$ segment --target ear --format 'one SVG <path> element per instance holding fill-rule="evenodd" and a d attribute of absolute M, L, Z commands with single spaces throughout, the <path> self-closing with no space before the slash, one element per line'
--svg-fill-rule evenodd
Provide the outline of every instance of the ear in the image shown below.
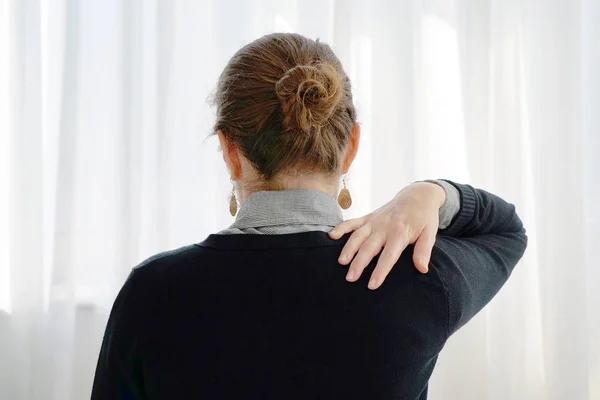
<path fill-rule="evenodd" d="M 342 165 L 342 174 L 346 174 L 355 158 L 359 147 L 360 137 L 360 126 L 356 121 L 353 126 L 352 132 L 346 152 L 343 164 Z"/>
<path fill-rule="evenodd" d="M 226 137 L 224 133 L 220 130 L 218 130 L 217 133 L 222 150 L 223 154 L 223 159 L 227 166 L 228 171 L 230 175 L 230 179 L 235 181 L 239 179 L 241 174 L 241 165 L 238 150 Z"/>

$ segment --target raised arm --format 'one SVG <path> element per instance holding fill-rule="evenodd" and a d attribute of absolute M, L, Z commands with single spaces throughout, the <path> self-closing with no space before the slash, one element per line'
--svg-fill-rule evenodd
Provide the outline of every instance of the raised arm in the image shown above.
<path fill-rule="evenodd" d="M 476 189 L 470 185 L 456 183 L 448 180 L 442 180 L 440 181 L 452 185 L 458 192 L 460 196 L 460 207 L 451 224 L 444 229 L 441 229 L 438 233 L 445 236 L 466 237 L 490 233 L 521 232 L 526 239 L 525 230 L 521 221 L 516 213 L 515 206 L 509 203 L 497 196 L 482 189 Z"/>
<path fill-rule="evenodd" d="M 484 190 L 476 189 L 469 185 L 463 185 L 448 181 L 459 190 L 461 201 L 461 207 L 450 226 L 440 232 L 432 253 L 431 268 L 437 272 L 445 288 L 448 301 L 448 335 L 453 333 L 465 324 L 492 299 L 508 279 L 514 268 L 523 255 L 527 245 L 527 235 L 522 223 L 516 212 L 515 207 L 501 198 Z"/>
<path fill-rule="evenodd" d="M 505 229 L 505 224 L 510 224 L 514 208 L 500 198 L 482 190 L 477 190 L 468 185 L 461 185 L 448 180 L 430 180 L 422 182 L 416 182 L 404 188 L 389 202 L 380 208 L 363 217 L 345 221 L 330 232 L 331 239 L 340 239 L 345 233 L 353 232 L 341 253 L 339 262 L 343 265 L 349 265 L 347 281 L 356 282 L 371 260 L 381 252 L 376 267 L 371 276 L 369 288 L 376 289 L 381 285 L 405 249 L 410 244 L 414 244 L 413 259 L 415 267 L 422 273 L 427 273 L 429 269 L 431 254 L 437 235 L 459 237 Z"/>

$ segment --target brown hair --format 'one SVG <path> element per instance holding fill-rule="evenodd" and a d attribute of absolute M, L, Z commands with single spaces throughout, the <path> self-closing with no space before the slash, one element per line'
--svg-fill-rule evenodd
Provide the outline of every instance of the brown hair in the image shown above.
<path fill-rule="evenodd" d="M 247 159 L 252 163 L 265 181 L 271 180 L 280 174 L 295 168 L 313 172 L 334 173 L 340 166 L 340 155 L 350 138 L 356 114 L 352 99 L 350 82 L 339 60 L 328 45 L 296 34 L 286 33 L 276 33 L 261 37 L 240 49 L 231 59 L 220 76 L 214 98 L 217 109 L 215 132 L 220 129 L 229 141 L 239 148 Z"/>

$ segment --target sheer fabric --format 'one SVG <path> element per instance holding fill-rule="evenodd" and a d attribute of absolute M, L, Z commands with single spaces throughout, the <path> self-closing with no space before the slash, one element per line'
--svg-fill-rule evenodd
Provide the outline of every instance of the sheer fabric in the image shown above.
<path fill-rule="evenodd" d="M 0 399 L 79 399 L 88 398 L 103 331 L 113 299 L 132 266 L 154 253 L 198 241 L 232 223 L 228 210 L 229 181 L 214 138 L 206 140 L 214 119 L 207 99 L 230 55 L 250 40 L 272 31 L 295 31 L 331 43 L 351 78 L 363 133 L 360 152 L 347 181 L 355 203 L 346 217 L 360 216 L 389 200 L 403 186 L 418 179 L 443 177 L 485 188 L 515 203 L 531 237 L 528 251 L 505 288 L 484 311 L 450 340 L 431 379 L 431 399 L 600 399 L 600 298 L 600 267 L 591 254 L 600 239 L 600 112 L 600 26 L 600 4 L 596 1 L 488 0 L 324 1 L 320 0 L 186 1 L 141 0 L 88 2 L 69 0 L 5 0 L 0 7 Z"/>

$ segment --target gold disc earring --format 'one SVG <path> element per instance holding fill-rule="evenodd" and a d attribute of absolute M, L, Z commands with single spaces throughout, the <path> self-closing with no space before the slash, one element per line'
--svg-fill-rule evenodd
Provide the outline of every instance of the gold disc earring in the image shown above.
<path fill-rule="evenodd" d="M 237 213 L 237 208 L 238 208 L 237 204 L 237 200 L 235 194 L 235 187 L 233 187 L 230 195 L 229 202 L 229 211 L 231 215 L 231 216 L 235 216 Z"/>
<path fill-rule="evenodd" d="M 343 187 L 338 196 L 338 203 L 342 209 L 346 210 L 347 209 L 352 205 L 352 199 L 349 191 L 346 187 L 345 176 L 343 179 Z"/>

